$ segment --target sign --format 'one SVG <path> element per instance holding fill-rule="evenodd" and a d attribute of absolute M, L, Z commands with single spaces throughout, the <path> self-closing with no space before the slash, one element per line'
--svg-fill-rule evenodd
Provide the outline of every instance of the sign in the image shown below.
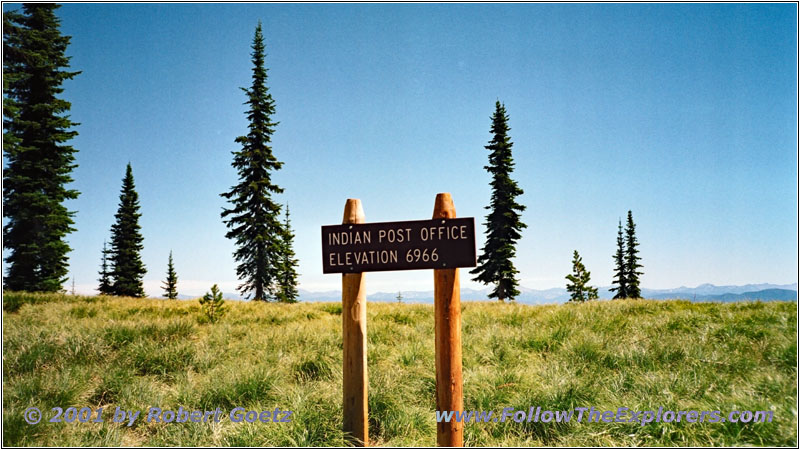
<path fill-rule="evenodd" d="M 453 218 L 413 221 L 334 225 L 322 227 L 322 241 L 323 273 L 352 273 L 377 271 L 428 269 L 444 269 L 476 266 L 476 252 L 474 218 Z"/>

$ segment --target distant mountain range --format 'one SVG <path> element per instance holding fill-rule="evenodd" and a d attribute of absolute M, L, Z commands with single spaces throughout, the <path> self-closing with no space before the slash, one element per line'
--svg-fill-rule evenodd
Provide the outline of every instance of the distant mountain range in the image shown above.
<path fill-rule="evenodd" d="M 738 286 L 718 286 L 711 284 L 703 284 L 693 288 L 683 286 L 671 289 L 642 289 L 643 298 L 660 300 L 671 299 L 683 299 L 700 302 L 716 301 L 721 302 L 729 302 L 753 300 L 772 301 L 797 301 L 798 283 L 784 285 L 766 284 L 750 284 Z M 521 293 L 516 302 L 526 304 L 541 304 L 564 303 L 570 298 L 565 288 L 555 288 L 540 290 L 519 287 Z M 299 289 L 299 301 L 336 302 L 341 301 L 341 291 L 336 290 L 320 292 L 315 292 Z M 433 290 L 429 291 L 401 291 L 404 303 L 433 303 Z M 461 301 L 487 301 L 490 288 L 480 290 L 461 288 Z M 396 302 L 397 292 L 379 292 L 367 295 L 367 300 L 373 302 Z M 610 286 L 598 287 L 598 292 L 601 299 L 610 299 L 615 294 L 609 290 Z M 243 300 L 240 294 L 225 292 L 223 298 Z M 199 296 L 178 295 L 180 299 L 193 299 Z"/>
<path fill-rule="evenodd" d="M 700 302 L 712 301 L 725 302 L 748 301 L 752 300 L 773 301 L 797 301 L 797 291 L 786 289 L 765 289 L 760 291 L 746 292 L 740 294 L 730 293 L 710 295 L 694 295 L 690 298 L 687 294 L 680 297 L 690 300 Z M 657 294 L 647 298 L 660 299 L 672 299 L 676 297 L 671 294 Z"/>
<path fill-rule="evenodd" d="M 797 300 L 797 283 L 784 285 L 764 284 L 751 284 L 739 286 L 717 286 L 710 284 L 703 284 L 694 288 L 682 287 L 671 289 L 642 289 L 643 298 L 654 299 L 685 299 L 693 301 L 715 301 L 728 302 L 760 299 L 764 301 L 781 300 Z M 517 303 L 533 304 L 564 303 L 569 299 L 569 295 L 565 288 L 554 288 L 543 290 L 532 289 L 521 287 Z M 311 292 L 300 289 L 299 296 L 301 301 L 341 301 L 341 291 Z M 412 303 L 433 303 L 433 291 L 402 291 L 403 302 Z M 461 288 L 461 297 L 462 301 L 481 300 L 488 300 L 489 288 L 478 290 Z M 396 302 L 397 292 L 379 292 L 367 295 L 368 301 L 383 302 Z M 610 286 L 598 288 L 600 299 L 609 299 L 613 297 L 613 292 L 609 291 Z"/>

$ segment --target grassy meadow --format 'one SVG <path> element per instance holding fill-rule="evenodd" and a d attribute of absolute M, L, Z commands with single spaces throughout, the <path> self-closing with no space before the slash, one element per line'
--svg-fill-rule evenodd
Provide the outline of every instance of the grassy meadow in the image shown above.
<path fill-rule="evenodd" d="M 341 305 L 335 303 L 263 304 L 229 301 L 229 313 L 214 325 L 202 319 L 197 301 L 5 293 L 3 301 L 3 446 L 345 446 L 342 430 Z M 564 409 L 577 407 L 691 410 L 773 410 L 772 423 L 585 423 L 466 423 L 465 446 L 797 446 L 797 303 L 789 302 L 715 304 L 680 301 L 626 300 L 543 306 L 472 302 L 462 304 L 464 402 L 466 409 L 502 411 L 502 407 Z M 368 312 L 369 414 L 371 444 L 385 446 L 436 446 L 433 305 L 369 303 Z M 220 423 L 144 423 L 150 406 L 211 410 L 220 407 L 227 415 Z M 238 406 L 258 411 L 278 408 L 294 411 L 291 423 L 232 423 L 226 413 Z M 47 423 L 54 406 L 104 408 L 104 423 Z M 116 407 L 143 412 L 131 427 L 110 421 Z M 23 419 L 24 410 L 32 405 L 43 411 L 43 422 L 29 426 Z"/>

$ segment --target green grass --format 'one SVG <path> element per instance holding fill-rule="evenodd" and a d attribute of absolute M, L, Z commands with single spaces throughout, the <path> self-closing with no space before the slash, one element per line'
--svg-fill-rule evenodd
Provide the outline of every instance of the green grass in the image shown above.
<path fill-rule="evenodd" d="M 332 303 L 258 304 L 229 301 L 230 311 L 217 325 L 204 322 L 197 302 L 14 293 L 3 294 L 3 446 L 345 446 L 342 430 L 341 305 Z M 797 446 L 797 393 L 796 302 L 714 304 L 679 301 L 614 301 L 572 305 L 532 306 L 469 302 L 462 305 L 464 399 L 465 409 L 501 411 L 503 407 L 565 409 L 577 407 L 692 410 L 774 410 L 773 423 L 570 423 L 472 423 L 465 425 L 465 446 Z M 387 446 L 432 446 L 436 444 L 433 309 L 431 305 L 368 304 L 369 422 L 371 444 Z M 130 427 L 110 421 L 115 409 L 141 410 L 144 417 L 151 405 L 171 409 L 225 410 L 226 418 L 219 423 L 145 423 L 142 416 Z M 254 410 L 294 410 L 291 423 L 231 423 L 226 414 L 237 405 Z M 105 423 L 47 423 L 54 406 L 104 408 Z M 42 410 L 44 421 L 32 426 L 23 422 L 23 412 L 32 405 Z"/>

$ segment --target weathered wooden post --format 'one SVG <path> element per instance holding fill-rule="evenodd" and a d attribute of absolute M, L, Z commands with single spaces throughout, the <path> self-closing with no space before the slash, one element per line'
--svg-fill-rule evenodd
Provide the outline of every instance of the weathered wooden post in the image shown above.
<path fill-rule="evenodd" d="M 476 267 L 476 259 L 474 218 L 457 218 L 450 193 L 439 193 L 436 198 L 433 219 L 400 222 L 364 223 L 364 215 L 360 200 L 348 199 L 345 206 L 343 224 L 321 226 L 323 273 L 342 273 L 343 367 L 343 431 L 352 438 L 352 445 L 368 446 L 368 391 L 366 336 L 366 299 L 364 273 L 372 271 L 434 269 L 435 317 L 436 408 L 440 411 L 463 411 L 460 289 L 458 267 Z M 463 423 L 454 422 L 437 424 L 437 441 L 439 446 L 463 446 Z"/>
<path fill-rule="evenodd" d="M 461 340 L 461 321 L 460 288 L 458 268 L 448 268 L 446 269 L 434 269 L 435 335 L 436 397 L 436 410 L 441 411 L 463 411 L 462 353 Z M 437 446 L 463 447 L 463 424 L 454 420 L 449 422 L 437 422 Z M 457 217 L 450 193 L 440 193 L 436 196 L 433 219 L 449 219 Z"/>
<path fill-rule="evenodd" d="M 368 446 L 368 388 L 367 363 L 366 297 L 364 273 L 342 273 L 342 309 L 343 331 L 343 431 L 353 438 L 352 444 L 358 446 Z M 343 224 L 364 224 L 365 218 L 360 199 L 348 199 L 344 209 Z"/>

